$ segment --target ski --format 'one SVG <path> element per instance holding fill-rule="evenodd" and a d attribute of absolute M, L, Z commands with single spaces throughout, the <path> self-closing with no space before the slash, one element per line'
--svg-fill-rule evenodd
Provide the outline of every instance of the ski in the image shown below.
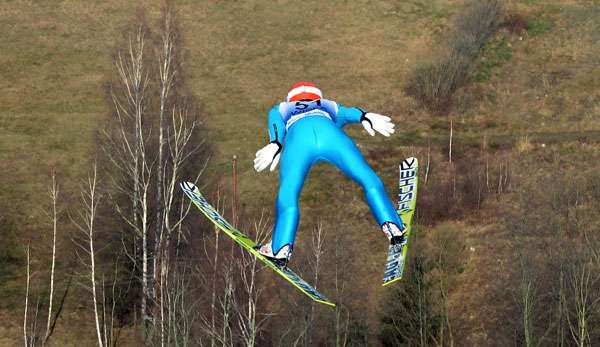
<path fill-rule="evenodd" d="M 412 219 L 416 205 L 418 178 L 418 160 L 413 157 L 403 160 L 399 167 L 399 179 L 398 202 L 397 211 L 405 227 L 405 232 L 403 242 L 396 244 L 390 244 L 388 252 L 383 281 L 383 287 L 402 279 L 408 246 L 408 242 L 412 227 Z"/>
<path fill-rule="evenodd" d="M 195 184 L 188 182 L 182 182 L 180 185 L 183 191 L 199 210 L 212 222 L 234 241 L 244 249 L 249 252 L 271 269 L 282 277 L 314 301 L 333 307 L 335 307 L 335 304 L 322 295 L 312 286 L 286 266 L 282 267 L 275 264 L 261 254 L 254 248 L 258 244 L 236 229 L 217 212 L 213 206 L 209 204 L 199 191 Z"/>

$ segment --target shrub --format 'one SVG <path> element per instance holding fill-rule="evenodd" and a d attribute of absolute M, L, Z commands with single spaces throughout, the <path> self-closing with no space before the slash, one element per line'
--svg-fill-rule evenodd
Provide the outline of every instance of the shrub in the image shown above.
<path fill-rule="evenodd" d="M 519 14 L 512 14 L 507 16 L 502 25 L 508 32 L 519 35 L 523 33 L 523 32 L 526 28 L 527 24 L 525 19 Z"/>
<path fill-rule="evenodd" d="M 496 31 L 500 24 L 502 8 L 498 0 L 470 1 L 464 13 L 457 18 L 454 31 L 449 37 L 448 48 L 449 53 L 445 56 L 432 62 L 417 67 L 406 88 L 407 94 L 413 97 L 429 110 L 436 113 L 444 113 L 449 111 L 454 93 L 459 88 L 465 84 L 472 69 L 474 62 L 491 35 Z"/>
<path fill-rule="evenodd" d="M 483 1 L 473 1 L 468 5 L 466 10 L 457 20 L 456 27 L 450 39 L 449 47 L 453 53 L 466 57 L 475 58 L 491 36 L 499 28 L 502 9 L 499 0 L 485 0 Z"/>
<path fill-rule="evenodd" d="M 442 113 L 449 110 L 454 92 L 462 85 L 471 67 L 471 62 L 460 55 L 453 55 L 434 63 L 430 63 L 417 67 L 416 71 L 411 79 L 407 88 L 407 93 L 415 98 L 424 106 L 429 110 L 438 113 Z"/>
<path fill-rule="evenodd" d="M 437 171 L 443 172 L 440 174 L 432 175 L 427 184 L 423 181 L 420 183 L 417 202 L 417 212 L 418 222 L 427 225 L 434 225 L 435 223 L 456 217 L 456 210 L 458 206 L 453 193 L 453 184 L 451 175 L 445 172 L 446 168 L 436 168 Z"/>

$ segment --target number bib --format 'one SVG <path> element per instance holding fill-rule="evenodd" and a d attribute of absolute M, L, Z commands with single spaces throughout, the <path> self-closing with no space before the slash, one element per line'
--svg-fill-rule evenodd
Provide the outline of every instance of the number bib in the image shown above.
<path fill-rule="evenodd" d="M 338 108 L 336 103 L 332 101 L 324 99 L 313 101 L 283 102 L 279 105 L 279 110 L 287 129 L 294 123 L 299 120 L 308 116 L 320 116 L 328 118 L 334 122 Z"/>

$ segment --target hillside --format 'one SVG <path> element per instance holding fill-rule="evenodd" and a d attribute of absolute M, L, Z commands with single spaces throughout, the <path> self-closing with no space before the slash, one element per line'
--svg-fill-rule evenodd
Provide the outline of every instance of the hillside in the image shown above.
<path fill-rule="evenodd" d="M 393 195 L 399 159 L 413 155 L 432 165 L 417 213 L 418 229 L 413 249 L 431 256 L 445 233 L 460 240 L 449 262 L 456 265 L 448 272 L 447 309 L 455 346 L 511 345 L 522 339 L 518 299 L 522 246 L 535 251 L 533 258 L 542 258 L 553 231 L 575 224 L 594 235 L 598 221 L 594 209 L 593 188 L 599 153 L 600 116 L 600 7 L 596 2 L 527 0 L 506 2 L 505 9 L 514 21 L 498 30 L 481 51 L 469 82 L 457 91 L 456 101 L 448 114 L 433 114 L 406 93 L 405 87 L 418 65 L 443 54 L 455 19 L 465 6 L 465 1 L 306 1 L 194 2 L 174 1 L 182 31 L 184 80 L 201 105 L 203 125 L 213 152 L 201 180 L 215 192 L 218 185 L 226 201 L 231 199 L 231 159 L 237 155 L 239 205 L 249 221 L 266 212 L 271 219 L 278 179 L 274 173 L 256 173 L 251 165 L 255 152 L 267 142 L 266 113 L 298 79 L 313 81 L 333 100 L 392 116 L 398 132 L 390 138 L 368 136 L 359 125 L 346 129 Z M 25 246 L 30 241 L 33 251 L 33 265 L 43 293 L 48 261 L 50 233 L 48 188 L 51 171 L 55 169 L 61 189 L 64 228 L 60 229 L 58 268 L 63 272 L 72 266 L 69 215 L 75 210 L 81 184 L 98 154 L 98 132 L 112 111 L 105 83 L 115 74 L 113 60 L 116 43 L 141 11 L 150 23 L 159 19 L 161 3 L 51 1 L 42 3 L 8 2 L 0 12 L 2 54 L 0 68 L 0 162 L 1 284 L 0 346 L 22 343 L 22 316 L 25 287 Z M 329 165 L 314 166 L 301 197 L 302 216 L 295 259 L 309 258 L 310 232 L 320 222 L 327 234 L 322 281 L 325 292 L 334 293 L 334 255 L 339 237 L 343 237 L 348 270 L 345 308 L 358 335 L 366 335 L 366 345 L 379 345 L 380 318 L 389 292 L 379 286 L 386 245 L 370 215 L 358 186 Z M 71 292 L 53 338 L 56 345 L 94 345 L 93 325 L 72 323 L 90 318 L 81 289 Z M 566 202 L 567 216 L 560 215 L 562 198 L 552 189 L 569 185 L 581 188 L 574 204 Z M 331 344 L 331 312 L 318 308 L 318 320 L 326 329 L 316 335 L 325 346 Z M 134 329 L 126 329 L 122 345 L 140 340 Z M 450 119 L 453 125 L 453 164 L 448 163 Z M 516 232 L 521 215 L 527 215 L 527 232 Z M 282 315 L 282 305 L 267 299 L 270 310 Z M 473 188 L 483 192 L 484 197 L 474 202 Z M 281 289 L 278 294 L 297 295 L 290 290 Z M 591 326 L 591 340 L 600 333 Z M 540 259 L 532 269 L 543 269 Z"/>

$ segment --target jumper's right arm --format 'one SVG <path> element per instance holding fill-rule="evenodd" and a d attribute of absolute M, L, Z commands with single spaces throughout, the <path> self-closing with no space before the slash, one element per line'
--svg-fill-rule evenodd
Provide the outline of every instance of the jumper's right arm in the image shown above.
<path fill-rule="evenodd" d="M 270 163 L 270 171 L 274 171 L 279 161 L 280 155 L 283 145 L 283 141 L 286 133 L 286 129 L 280 112 L 277 105 L 270 110 L 268 117 L 268 126 L 270 143 L 258 151 L 254 160 L 254 167 L 257 172 L 264 170 Z"/>
<path fill-rule="evenodd" d="M 270 143 L 278 143 L 281 147 L 283 144 L 283 140 L 286 134 L 286 129 L 278 105 L 276 105 L 269 111 L 268 118 L 268 124 Z"/>

